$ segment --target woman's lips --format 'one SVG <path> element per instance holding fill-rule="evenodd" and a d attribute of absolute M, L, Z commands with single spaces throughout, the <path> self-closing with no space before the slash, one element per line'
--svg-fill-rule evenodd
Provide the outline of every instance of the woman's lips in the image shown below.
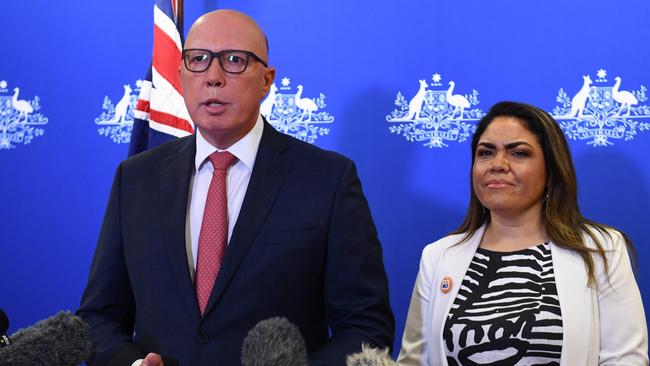
<path fill-rule="evenodd" d="M 486 187 L 491 188 L 503 188 L 512 186 L 512 183 L 508 182 L 510 181 L 502 180 L 489 180 L 485 185 Z"/>

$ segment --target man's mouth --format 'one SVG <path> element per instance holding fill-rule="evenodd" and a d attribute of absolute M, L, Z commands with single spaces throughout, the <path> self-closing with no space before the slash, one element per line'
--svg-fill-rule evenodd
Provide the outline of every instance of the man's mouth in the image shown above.
<path fill-rule="evenodd" d="M 207 111 L 212 114 L 219 114 L 224 112 L 225 110 L 225 106 L 228 104 L 223 101 L 219 99 L 213 98 L 204 101 L 202 104 L 207 107 Z"/>
<path fill-rule="evenodd" d="M 224 101 L 218 98 L 208 98 L 203 101 L 203 104 L 208 105 L 221 105 L 226 104 Z"/>

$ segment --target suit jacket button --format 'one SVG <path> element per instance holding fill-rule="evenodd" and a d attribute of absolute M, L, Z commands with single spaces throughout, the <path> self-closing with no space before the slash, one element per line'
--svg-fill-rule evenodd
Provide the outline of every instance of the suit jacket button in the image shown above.
<path fill-rule="evenodd" d="M 204 344 L 208 342 L 208 337 L 205 335 L 201 333 L 199 333 L 197 337 L 197 339 L 200 344 Z"/>

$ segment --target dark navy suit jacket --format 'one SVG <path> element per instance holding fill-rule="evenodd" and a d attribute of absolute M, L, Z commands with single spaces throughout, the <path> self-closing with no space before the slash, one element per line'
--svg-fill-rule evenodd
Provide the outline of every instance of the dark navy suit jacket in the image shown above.
<path fill-rule="evenodd" d="M 389 304 L 387 280 L 376 230 L 353 163 L 339 154 L 322 150 L 280 133 L 265 123 L 251 179 L 221 268 L 204 315 L 200 315 L 186 255 L 185 232 L 188 196 L 196 149 L 195 136 L 175 140 L 122 162 L 117 170 L 89 277 L 78 314 L 90 324 L 94 351 L 90 365 L 129 365 L 150 351 L 162 354 L 167 365 L 240 365 L 241 344 L 248 331 L 260 321 L 275 316 L 284 316 L 298 326 L 306 342 L 311 365 L 345 365 L 345 355 L 359 351 L 363 342 L 380 347 L 393 346 L 394 320 Z"/>

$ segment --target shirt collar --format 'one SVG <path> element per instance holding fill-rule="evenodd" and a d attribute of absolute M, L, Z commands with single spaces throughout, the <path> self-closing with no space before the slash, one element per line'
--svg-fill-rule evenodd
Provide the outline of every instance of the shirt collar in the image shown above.
<path fill-rule="evenodd" d="M 199 129 L 196 130 L 196 144 L 195 167 L 196 171 L 199 171 L 203 163 L 205 162 L 209 155 L 216 151 L 227 151 L 231 153 L 251 171 L 252 171 L 259 144 L 261 140 L 264 125 L 261 115 L 258 115 L 257 121 L 251 130 L 242 138 L 225 150 L 220 150 L 209 143 L 202 135 Z"/>

